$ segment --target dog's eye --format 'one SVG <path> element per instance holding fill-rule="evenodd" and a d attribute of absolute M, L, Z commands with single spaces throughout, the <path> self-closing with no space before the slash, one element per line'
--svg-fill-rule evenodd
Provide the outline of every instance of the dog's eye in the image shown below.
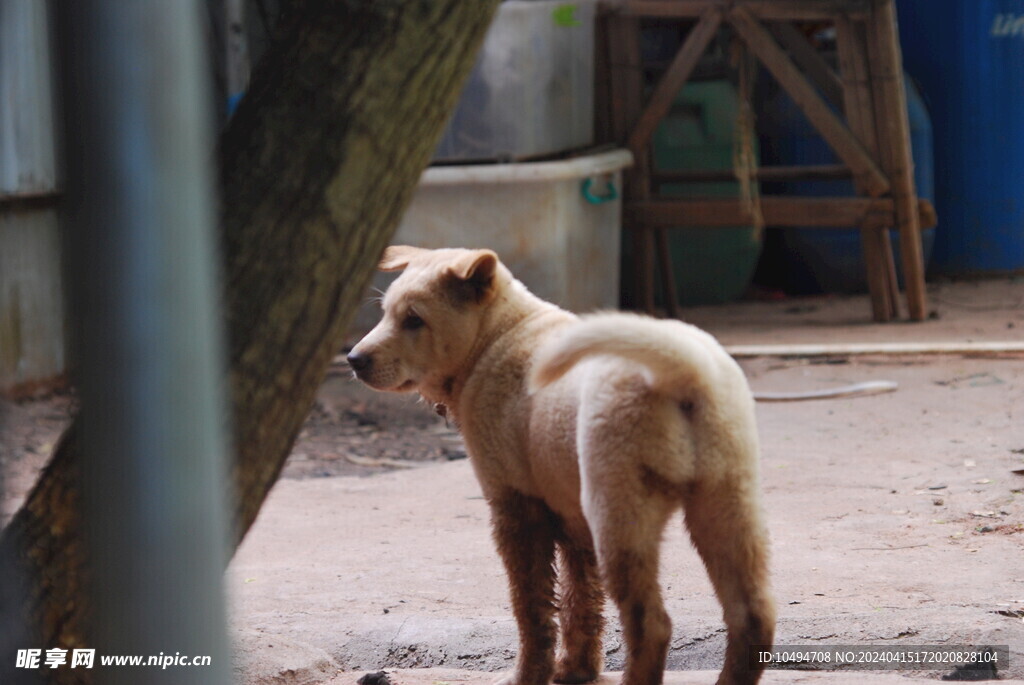
<path fill-rule="evenodd" d="M 425 324 L 424 320 L 414 313 L 409 312 L 402 322 L 402 328 L 405 330 L 416 330 L 422 328 Z"/>

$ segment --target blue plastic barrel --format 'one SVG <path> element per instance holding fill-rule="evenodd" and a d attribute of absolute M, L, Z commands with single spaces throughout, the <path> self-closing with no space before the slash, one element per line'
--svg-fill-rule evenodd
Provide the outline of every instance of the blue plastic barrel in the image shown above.
<path fill-rule="evenodd" d="M 933 271 L 952 274 L 991 271 L 1014 271 L 1024 268 L 1024 0 L 896 0 L 905 68 L 920 84 L 930 111 L 935 135 L 935 171 L 936 207 L 940 221 L 932 264 Z"/>
<path fill-rule="evenodd" d="M 867 291 L 866 269 L 859 229 L 847 228 L 786 229 L 782 235 L 786 273 L 786 289 L 797 294 L 824 292 L 856 293 Z M 837 157 L 821 136 L 810 124 L 803 113 L 784 91 L 779 90 L 764 104 L 759 123 L 763 155 L 766 163 L 788 166 L 838 164 Z M 909 79 L 905 80 L 912 148 L 915 165 L 915 186 L 919 197 L 934 200 L 933 157 L 933 131 L 928 111 L 918 90 Z M 765 192 L 794 196 L 851 196 L 856 194 L 851 180 L 805 181 L 781 183 L 765 188 Z M 935 228 L 922 231 L 924 257 L 927 264 L 936 236 Z M 898 271 L 902 281 L 898 232 L 891 231 L 890 236 Z"/>

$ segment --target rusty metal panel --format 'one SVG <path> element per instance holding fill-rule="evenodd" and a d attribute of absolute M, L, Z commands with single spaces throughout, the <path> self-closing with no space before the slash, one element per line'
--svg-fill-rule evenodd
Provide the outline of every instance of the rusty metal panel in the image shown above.
<path fill-rule="evenodd" d="M 48 380 L 65 369 L 63 312 L 61 290 L 60 245 L 55 204 L 59 172 L 55 153 L 53 78 L 49 46 L 50 32 L 47 3 L 39 0 L 0 0 L 0 389 L 29 382 Z"/>

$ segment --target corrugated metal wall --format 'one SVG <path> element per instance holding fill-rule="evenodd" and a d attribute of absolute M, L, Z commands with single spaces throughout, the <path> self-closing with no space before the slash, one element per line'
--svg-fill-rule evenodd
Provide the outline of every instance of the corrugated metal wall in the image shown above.
<path fill-rule="evenodd" d="M 60 185 L 55 128 L 54 81 L 50 50 L 51 35 L 47 0 L 0 0 L 0 392 L 25 383 L 44 382 L 65 371 L 64 313 L 62 300 L 60 240 L 56 207 Z M 244 23 L 254 59 L 263 52 L 280 9 L 280 0 L 205 0 L 210 57 L 218 94 L 218 123 L 225 123 L 228 99 L 239 91 L 248 69 L 245 46 L 227 25 L 233 16 Z"/>
<path fill-rule="evenodd" d="M 50 59 L 47 3 L 40 0 L 0 0 L 0 390 L 23 383 L 47 380 L 64 371 L 64 333 L 60 265 L 60 246 L 56 208 L 58 180 L 54 126 L 52 68 Z"/>

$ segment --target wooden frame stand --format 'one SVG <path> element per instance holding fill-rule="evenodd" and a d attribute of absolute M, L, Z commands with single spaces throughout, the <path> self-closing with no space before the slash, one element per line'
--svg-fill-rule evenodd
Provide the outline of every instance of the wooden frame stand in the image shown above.
<path fill-rule="evenodd" d="M 754 179 L 852 178 L 858 194 L 854 197 L 814 198 L 764 196 L 757 203 L 765 225 L 784 227 L 851 227 L 860 228 L 874 320 L 888 321 L 899 315 L 899 294 L 888 228 L 898 228 L 909 318 L 920 321 L 927 316 L 921 229 L 935 224 L 934 209 L 916 194 L 894 0 L 623 0 L 605 4 L 601 13 L 598 56 L 600 133 L 608 139 L 628 146 L 637 162 L 627 175 L 623 220 L 634 240 L 637 280 L 634 287 L 641 308 L 654 312 L 654 266 L 657 259 L 667 315 L 677 316 L 676 292 L 667 245 L 667 230 L 734 226 L 753 223 L 750 203 L 737 200 L 665 199 L 656 195 L 659 180 L 704 182 L 734 178 L 732 170 L 653 175 L 650 146 L 653 133 L 715 36 L 726 26 L 780 84 L 835 153 L 842 164 L 810 167 L 768 167 L 755 170 Z M 644 18 L 692 22 L 692 29 L 646 99 L 639 28 Z M 839 70 L 833 69 L 792 22 L 829 22 L 835 26 Z"/>

